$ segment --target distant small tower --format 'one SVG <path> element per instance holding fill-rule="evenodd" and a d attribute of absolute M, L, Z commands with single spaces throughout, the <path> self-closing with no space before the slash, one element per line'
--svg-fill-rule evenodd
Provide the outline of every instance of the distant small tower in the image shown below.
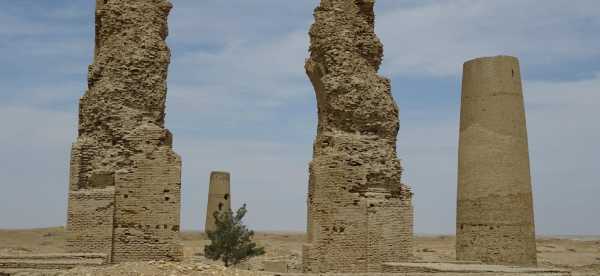
<path fill-rule="evenodd" d="M 216 227 L 215 220 L 213 215 L 215 211 L 225 211 L 229 210 L 231 206 L 230 187 L 230 173 L 226 172 L 212 171 L 210 177 L 208 201 L 205 226 L 204 231 L 214 231 Z"/>
<path fill-rule="evenodd" d="M 507 56 L 495 56 L 475 59 L 464 63 L 463 74 L 459 145 L 456 255 L 458 260 L 480 261 L 491 264 L 507 264 L 527 266 L 537 265 L 532 192 L 525 113 L 518 58 Z"/>

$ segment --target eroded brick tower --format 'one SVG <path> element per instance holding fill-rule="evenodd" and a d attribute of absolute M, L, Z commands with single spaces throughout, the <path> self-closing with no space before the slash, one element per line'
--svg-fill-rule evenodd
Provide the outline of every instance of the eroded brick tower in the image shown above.
<path fill-rule="evenodd" d="M 230 177 L 230 172 L 214 171 L 210 173 L 209 186 L 209 191 L 208 196 L 206 217 L 204 231 L 215 231 L 216 227 L 214 213 L 217 212 L 225 212 L 231 209 Z"/>
<path fill-rule="evenodd" d="M 172 149 L 172 135 L 164 126 L 167 72 L 170 61 L 170 52 L 165 42 L 168 33 L 167 18 L 172 5 L 167 0 L 124 1 L 118 0 L 96 0 L 96 41 L 93 65 L 89 65 L 88 80 L 88 89 L 80 101 L 78 137 L 72 148 L 70 170 L 67 249 L 73 252 L 94 252 L 107 253 L 113 262 L 148 260 L 179 260 L 182 256 L 182 249 L 179 243 L 181 166 L 180 158 Z"/>
<path fill-rule="evenodd" d="M 406 260 L 411 255 L 413 218 L 410 189 L 401 183 L 402 168 L 396 153 L 396 139 L 399 127 L 398 110 L 391 93 L 390 81 L 377 74 L 383 55 L 382 45 L 374 32 L 374 0 L 322 0 L 314 14 L 315 21 L 310 30 L 310 56 L 305 67 L 316 93 L 318 108 L 318 127 L 310 170 L 308 201 L 308 241 L 303 248 L 303 271 L 308 272 L 359 272 L 380 271 L 382 262 L 396 262 Z"/>
<path fill-rule="evenodd" d="M 535 266 L 537 262 L 536 257 L 535 232 L 527 134 L 523 96 L 518 58 L 507 56 L 497 56 L 474 59 L 464 63 L 461 109 L 459 146 L 456 255 L 458 260 L 477 261 L 492 264 L 505 264 Z"/>

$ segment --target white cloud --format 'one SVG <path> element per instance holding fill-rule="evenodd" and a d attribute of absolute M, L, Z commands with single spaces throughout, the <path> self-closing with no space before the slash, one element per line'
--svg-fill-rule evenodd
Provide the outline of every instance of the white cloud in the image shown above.
<path fill-rule="evenodd" d="M 595 78 L 587 80 L 555 82 L 544 81 L 524 82 L 532 176 L 537 232 L 545 234 L 596 234 L 600 232 L 600 222 L 596 219 L 600 208 L 600 203 L 597 199 L 600 189 L 595 181 L 600 178 L 598 156 L 600 156 L 600 131 L 597 121 L 600 116 L 600 89 L 600 73 Z M 399 155 L 404 161 L 405 173 L 404 178 L 413 188 L 415 194 L 416 232 L 435 233 L 454 233 L 456 199 L 458 139 L 458 105 L 454 115 L 440 114 L 436 118 L 419 121 L 402 121 L 399 140 Z"/>
<path fill-rule="evenodd" d="M 536 196 L 537 227 L 549 233 L 563 233 L 567 231 L 584 234 L 600 234 L 600 223 L 597 219 L 597 215 L 600 210 L 600 203 L 597 199 L 600 189 L 596 180 L 600 178 L 599 164 L 600 148 L 600 129 L 597 122 L 600 117 L 600 74 L 596 74 L 594 79 L 566 82 L 533 82 L 525 85 L 525 98 L 527 107 L 529 138 L 534 188 Z"/>
<path fill-rule="evenodd" d="M 210 171 L 218 170 L 231 172 L 231 177 L 233 208 L 240 207 L 242 203 L 247 203 L 249 211 L 247 221 L 253 228 L 273 230 L 303 230 L 305 221 L 305 202 L 308 179 L 307 169 L 311 156 L 312 145 L 281 142 L 259 141 L 248 140 L 243 137 L 233 137 L 229 139 L 216 140 L 198 139 L 194 137 L 176 137 L 176 151 L 183 154 L 183 205 L 182 212 L 184 229 L 202 229 L 204 225 L 209 175 Z"/>
<path fill-rule="evenodd" d="M 428 1 L 421 5 L 410 7 L 403 6 L 395 8 L 389 7 L 381 11 L 377 21 L 377 30 L 385 46 L 385 54 L 384 69 L 393 74 L 402 74 L 443 76 L 460 74 L 463 63 L 472 58 L 505 54 L 527 57 L 526 63 L 534 65 L 554 64 L 568 60 L 579 60 L 600 56 L 600 37 L 588 34 L 600 27 L 600 5 L 594 0 L 582 0 L 575 2 L 555 0 L 540 1 L 526 0 L 482 1 L 470 0 L 457 0 L 455 1 Z"/>
<path fill-rule="evenodd" d="M 19 106 L 27 106 L 31 108 L 59 110 L 64 111 L 71 110 L 75 110 L 79 99 L 84 93 L 86 89 L 86 84 L 83 82 L 65 81 L 58 83 L 33 83 L 25 87 L 19 87 L 14 90 L 15 95 L 9 100 L 4 103 L 4 105 Z M 36 82 L 36 80 L 32 78 L 31 82 Z"/>
<path fill-rule="evenodd" d="M 307 86 L 302 65 L 307 54 L 308 38 L 305 32 L 292 32 L 280 36 L 276 36 L 257 44 L 250 43 L 246 41 L 231 41 L 224 48 L 214 52 L 207 52 L 206 50 L 188 51 L 180 56 L 175 56 L 171 66 L 174 75 L 173 79 L 202 85 L 221 86 L 221 92 L 237 95 L 248 95 L 278 99 L 291 97 L 298 94 L 301 89 Z M 208 70 L 198 70 L 204 67 Z"/>
<path fill-rule="evenodd" d="M 216 169 L 232 171 L 233 203 L 247 202 L 249 206 L 248 223 L 259 229 L 304 229 L 306 208 L 307 168 L 316 127 L 314 94 L 303 68 L 308 46 L 307 32 L 317 0 L 292 2 L 269 0 L 243 1 L 197 0 L 173 0 L 175 7 L 170 18 L 171 31 L 169 42 L 173 52 L 169 83 L 167 127 L 173 129 L 175 148 L 183 157 L 183 227 L 197 229 L 203 225 L 209 172 Z M 86 66 L 91 60 L 92 25 L 71 26 L 58 24 L 44 28 L 26 18 L 0 16 L 0 36 L 23 35 L 25 40 L 0 40 L 0 47 L 12 47 L 4 57 L 3 70 L 23 69 L 20 81 L 4 77 L 3 85 L 16 88 L 3 90 L 0 120 L 3 130 L 0 139 L 0 172 L 3 188 L 9 186 L 8 193 L 0 193 L 0 218 L 0 227 L 27 227 L 63 224 L 65 215 L 69 148 L 75 137 L 77 119 L 75 113 L 53 111 L 60 105 L 73 106 L 84 91 Z M 600 7 L 595 0 L 561 1 L 504 0 L 500 1 L 457 0 L 453 1 L 378 1 L 377 30 L 385 46 L 384 71 L 395 78 L 411 75 L 431 84 L 441 80 L 437 76 L 457 76 L 465 59 L 502 53 L 520 56 L 523 62 L 556 68 L 571 61 L 598 58 L 600 39 L 588 30 L 599 29 Z M 599 134 L 597 127 L 600 75 L 593 79 L 567 82 L 525 82 L 525 88 L 538 230 L 543 233 L 599 233 L 600 229 L 596 217 L 600 207 L 594 196 L 600 193 L 594 180 L 598 179 Z M 415 190 L 417 232 L 454 232 L 458 125 L 458 106 L 453 106 L 458 92 L 436 103 L 441 108 L 429 111 L 411 104 L 415 100 L 400 94 L 401 122 L 398 151 L 406 169 L 404 178 Z M 394 91 L 418 90 L 420 85 L 406 85 L 394 80 Z M 69 38 L 54 36 L 54 42 L 46 42 L 38 36 L 58 34 L 68 32 Z M 57 17 L 79 18 L 76 9 Z M 446 82 L 438 86 L 443 91 L 454 88 Z M 79 72 L 80 86 L 73 78 L 73 72 Z M 582 71 L 572 67 L 570 78 Z M 48 78 L 57 79 L 49 85 Z"/>
<path fill-rule="evenodd" d="M 311 23 L 311 15 L 319 0 L 288 1 L 272 0 L 256 0 L 252 1 L 238 0 L 229 1 L 211 0 L 198 1 L 194 0 L 173 0 L 174 7 L 170 16 L 170 25 L 172 36 L 168 39 L 179 44 L 193 47 L 204 46 L 222 46 L 232 41 L 247 41 L 258 44 L 267 39 L 289 32 L 302 25 L 306 25 L 301 29 L 307 29 L 307 25 Z"/>
<path fill-rule="evenodd" d="M 2 192 L 0 198 L 0 228 L 52 226 L 63 223 L 66 216 L 66 200 L 68 185 L 67 179 L 70 144 L 74 139 L 76 128 L 76 115 L 70 113 L 41 110 L 36 108 L 11 106 L 12 107 L 0 107 L 0 123 L 2 130 L 0 137 L 0 171 Z"/>
<path fill-rule="evenodd" d="M 304 31 L 294 31 L 280 35 L 276 35 L 259 43 L 251 43 L 244 40 L 231 42 L 218 51 L 190 50 L 174 56 L 170 69 L 168 108 L 168 120 L 178 126 L 188 128 L 202 125 L 206 127 L 218 125 L 231 127 L 238 126 L 245 130 L 247 125 L 266 124 L 283 119 L 288 120 L 292 118 L 278 115 L 287 112 L 286 107 L 306 110 L 314 99 L 314 92 L 305 74 L 303 66 L 308 47 L 308 37 Z M 245 134 L 252 134 L 251 130 Z"/>
<path fill-rule="evenodd" d="M 415 209 L 415 229 L 417 233 L 453 233 L 456 201 L 457 146 L 458 142 L 458 120 L 449 120 L 445 118 L 436 118 L 440 120 L 433 121 L 429 120 L 407 122 L 406 120 L 401 121 L 402 126 L 399 134 L 398 145 L 398 154 L 402 161 L 404 170 L 403 177 L 403 182 L 411 186 L 414 194 L 413 202 Z"/>

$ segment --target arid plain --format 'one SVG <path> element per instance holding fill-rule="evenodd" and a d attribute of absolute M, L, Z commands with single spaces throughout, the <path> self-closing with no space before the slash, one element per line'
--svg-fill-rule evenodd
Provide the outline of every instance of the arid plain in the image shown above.
<path fill-rule="evenodd" d="M 268 253 L 264 256 L 255 258 L 235 268 L 225 268 L 218 263 L 208 260 L 202 256 L 203 247 L 208 241 L 202 233 L 185 231 L 181 233 L 184 246 L 184 261 L 180 263 L 158 262 L 125 263 L 97 268 L 91 267 L 78 267 L 68 271 L 49 271 L 41 272 L 29 271 L 22 275 L 139 275 L 143 273 L 147 275 L 274 275 L 274 273 L 263 272 L 263 260 L 268 259 L 286 259 L 290 267 L 290 272 L 300 272 L 301 266 L 301 246 L 305 239 L 304 233 L 284 232 L 260 232 L 255 236 L 258 243 L 266 247 Z M 568 269 L 572 271 L 572 275 L 600 275 L 600 236 L 539 236 L 537 242 L 539 267 Z M 0 230 L 0 255 L 64 252 L 65 230 L 61 227 L 52 228 L 17 230 Z M 417 261 L 445 261 L 454 260 L 454 246 L 455 240 L 453 236 L 435 235 L 417 235 L 413 252 Z"/>

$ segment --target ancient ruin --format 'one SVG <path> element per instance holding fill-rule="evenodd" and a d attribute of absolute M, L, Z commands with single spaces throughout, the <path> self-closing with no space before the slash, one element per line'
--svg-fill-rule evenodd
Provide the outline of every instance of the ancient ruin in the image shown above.
<path fill-rule="evenodd" d="M 226 211 L 231 208 L 230 189 L 230 174 L 227 172 L 223 172 L 213 171 L 210 175 L 209 189 L 207 209 L 205 225 L 205 231 L 214 231 L 216 228 L 214 214 L 216 212 Z"/>
<path fill-rule="evenodd" d="M 401 183 L 401 164 L 396 154 L 396 138 L 399 127 L 398 108 L 393 99 L 389 80 L 377 74 L 383 55 L 382 45 L 374 32 L 374 0 L 322 0 L 314 13 L 315 22 L 310 29 L 310 57 L 306 63 L 305 68 L 315 90 L 318 107 L 318 127 L 310 169 L 308 200 L 308 242 L 303 247 L 303 271 L 308 272 L 362 272 L 381 271 L 383 262 L 398 262 L 410 258 L 412 249 L 413 213 L 410 188 Z"/>
<path fill-rule="evenodd" d="M 395 273 L 391 275 L 407 275 L 423 276 L 427 275 L 442 276 L 461 276 L 465 275 L 482 276 L 527 276 L 531 275 L 544 276 L 570 276 L 571 272 L 567 270 L 554 268 L 519 267 L 515 266 L 495 265 L 485 264 L 474 262 L 453 262 L 448 263 L 432 262 L 414 262 L 412 263 L 387 263 L 383 264 L 383 272 L 388 273 Z"/>
<path fill-rule="evenodd" d="M 181 167 L 180 157 L 172 151 L 172 135 L 164 126 L 167 72 L 170 61 L 170 51 L 165 42 L 168 33 L 167 18 L 172 6 L 167 0 L 127 1 L 96 0 L 96 35 L 94 60 L 88 71 L 88 90 L 80 100 L 79 121 L 79 135 L 71 151 L 68 217 L 67 228 L 68 232 L 67 247 L 70 252 L 106 253 L 111 262 L 146 260 L 179 260 L 182 256 L 182 250 L 179 242 Z"/>
<path fill-rule="evenodd" d="M 491 264 L 537 265 L 531 182 L 526 124 L 519 64 L 517 58 L 506 56 L 498 56 L 475 59 L 465 63 L 463 75 L 459 151 L 456 255 L 458 260 L 476 260 Z"/>
<path fill-rule="evenodd" d="M 50 273 L 46 274 L 42 273 L 31 273 L 23 274 L 23 269 L 26 272 L 33 272 L 28 270 L 55 270 L 53 271 L 71 269 L 78 266 L 99 266 L 107 264 L 107 258 L 106 254 L 98 253 L 47 253 L 45 254 L 30 254 L 0 255 L 0 276 L 3 276 L 2 272 L 12 272 L 16 273 L 7 275 L 53 275 Z"/>

